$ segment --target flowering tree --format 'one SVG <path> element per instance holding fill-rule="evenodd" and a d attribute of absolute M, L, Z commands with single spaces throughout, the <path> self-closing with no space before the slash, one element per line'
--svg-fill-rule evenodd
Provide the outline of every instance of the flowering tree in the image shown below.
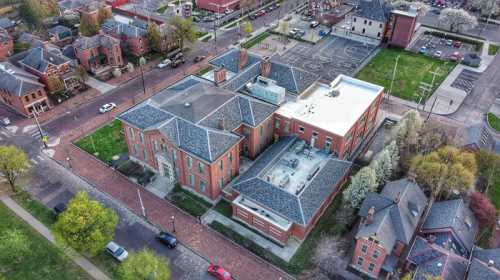
<path fill-rule="evenodd" d="M 359 208 L 362 202 L 365 198 L 368 192 L 376 190 L 378 185 L 377 182 L 377 177 L 375 171 L 370 167 L 364 167 L 355 175 L 351 177 L 351 183 L 348 187 L 343 193 L 343 198 L 345 202 L 349 204 L 353 208 Z"/>
<path fill-rule="evenodd" d="M 495 223 L 496 219 L 496 211 L 495 207 L 487 197 L 483 194 L 479 192 L 474 192 L 470 194 L 470 207 L 475 216 L 478 221 L 481 228 L 488 228 L 492 227 Z"/>
<path fill-rule="evenodd" d="M 440 15 L 438 19 L 440 25 L 446 28 L 451 32 L 455 32 L 459 33 L 468 30 L 477 26 L 477 19 L 466 11 L 462 9 L 445 8 L 447 9 L 442 10 Z"/>

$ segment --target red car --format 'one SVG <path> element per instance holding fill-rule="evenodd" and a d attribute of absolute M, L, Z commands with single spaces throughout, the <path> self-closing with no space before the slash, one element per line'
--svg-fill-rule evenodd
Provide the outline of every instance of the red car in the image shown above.
<path fill-rule="evenodd" d="M 219 280 L 232 280 L 232 277 L 230 273 L 220 266 L 218 265 L 210 264 L 207 270 L 207 272 Z"/>

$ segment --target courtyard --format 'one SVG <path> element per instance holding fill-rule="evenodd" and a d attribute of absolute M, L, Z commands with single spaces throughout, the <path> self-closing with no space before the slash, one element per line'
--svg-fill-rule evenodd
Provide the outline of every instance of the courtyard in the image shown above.
<path fill-rule="evenodd" d="M 327 36 L 316 45 L 300 42 L 280 56 L 277 56 L 278 60 L 291 65 L 311 72 L 320 75 L 321 78 L 328 81 L 332 81 L 340 74 L 351 76 L 355 74 L 358 69 L 369 56 L 375 51 L 376 47 L 371 45 L 367 45 L 354 41 L 334 36 Z"/>
<path fill-rule="evenodd" d="M 393 75 L 396 58 L 400 56 L 396 71 L 391 95 L 407 100 L 417 102 L 420 100 L 423 102 L 436 90 L 456 65 L 456 63 L 449 62 L 410 52 L 399 49 L 381 49 L 379 53 L 356 75 L 356 78 L 382 86 L 389 92 Z M 435 79 L 432 89 L 428 92 L 426 96 L 422 96 L 421 83 L 431 83 L 433 76 L 432 72 L 436 71 L 439 68 L 438 74 Z"/>

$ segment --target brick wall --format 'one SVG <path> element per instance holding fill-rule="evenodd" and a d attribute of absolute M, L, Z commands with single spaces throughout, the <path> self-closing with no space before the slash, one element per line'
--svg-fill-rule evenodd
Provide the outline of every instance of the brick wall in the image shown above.
<path fill-rule="evenodd" d="M 10 40 L 5 40 L 7 41 L 0 42 L 0 61 L 4 61 L 9 56 L 13 53 L 13 41 L 11 37 Z"/>
<path fill-rule="evenodd" d="M 367 240 L 369 239 L 359 238 L 356 242 L 355 248 L 351 262 L 352 266 L 365 273 L 377 277 L 380 273 L 381 267 L 385 259 L 388 254 L 383 247 L 373 241 Z"/>
<path fill-rule="evenodd" d="M 389 42 L 390 45 L 405 48 L 408 46 L 415 31 L 416 23 L 418 18 L 397 14 L 392 14 L 391 17 L 393 17 L 392 35 Z"/>
<path fill-rule="evenodd" d="M 234 10 L 239 4 L 239 0 L 196 0 L 196 6 L 201 9 L 209 10 L 215 12 L 224 13 L 225 8 L 229 8 Z"/>
<path fill-rule="evenodd" d="M 45 91 L 43 88 L 39 88 L 39 89 L 31 92 L 21 97 L 13 96 L 2 90 L 0 90 L 0 98 L 3 103 L 12 108 L 23 115 L 27 117 L 31 116 L 30 108 L 33 104 L 45 102 L 44 103 L 50 110 L 51 106 Z"/>

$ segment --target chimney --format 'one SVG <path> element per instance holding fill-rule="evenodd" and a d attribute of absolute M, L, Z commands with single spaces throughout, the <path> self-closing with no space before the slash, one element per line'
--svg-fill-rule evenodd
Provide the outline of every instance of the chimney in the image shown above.
<path fill-rule="evenodd" d="M 399 203 L 401 195 L 401 191 L 400 193 L 399 191 L 394 199 L 394 203 L 397 204 Z"/>
<path fill-rule="evenodd" d="M 490 259 L 489 261 L 488 259 L 488 267 L 490 267 L 494 266 L 494 261 Z"/>
<path fill-rule="evenodd" d="M 226 79 L 226 70 L 224 65 L 222 64 L 218 69 L 214 70 L 214 80 L 217 86 L 223 83 Z"/>
<path fill-rule="evenodd" d="M 369 208 L 366 219 L 365 224 L 369 225 L 370 224 L 374 221 L 373 220 L 375 212 L 375 208 L 373 206 Z"/>
<path fill-rule="evenodd" d="M 264 57 L 262 62 L 261 63 L 261 76 L 268 77 L 271 71 L 271 62 L 269 57 Z"/>
<path fill-rule="evenodd" d="M 240 70 L 244 68 L 246 65 L 248 61 L 248 56 L 247 49 L 243 48 L 241 48 L 239 52 L 239 68 Z"/>
<path fill-rule="evenodd" d="M 224 116 L 222 116 L 219 118 L 218 127 L 221 130 L 225 130 L 225 120 Z"/>

